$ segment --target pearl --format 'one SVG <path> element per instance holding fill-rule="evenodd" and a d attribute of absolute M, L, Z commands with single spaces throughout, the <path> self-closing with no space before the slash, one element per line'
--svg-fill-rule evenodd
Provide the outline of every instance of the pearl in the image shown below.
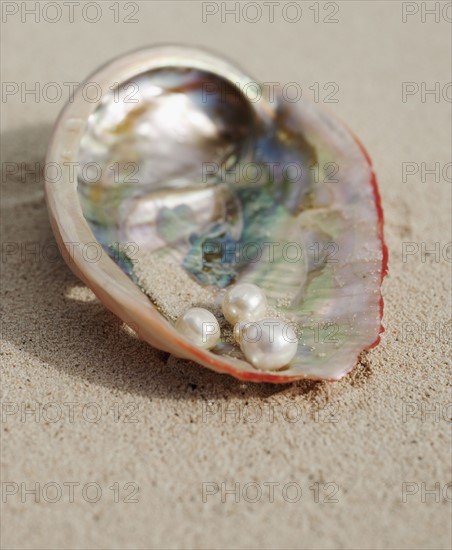
<path fill-rule="evenodd" d="M 239 321 L 254 320 L 260 319 L 265 315 L 267 308 L 267 301 L 264 292 L 256 285 L 249 283 L 240 283 L 228 289 L 224 297 L 222 308 L 223 313 L 227 321 L 233 325 Z"/>
<path fill-rule="evenodd" d="M 188 310 L 177 320 L 176 325 L 177 330 L 195 345 L 205 349 L 212 349 L 218 343 L 220 336 L 220 326 L 215 316 L 209 311 L 203 308 L 195 307 Z"/>
<path fill-rule="evenodd" d="M 294 330 L 290 324 L 283 320 L 274 318 L 266 318 L 255 322 L 237 323 L 234 328 L 234 337 L 238 342 L 242 351 L 249 362 L 258 369 L 267 371 L 278 369 L 288 364 L 295 357 L 298 347 L 298 340 Z"/>

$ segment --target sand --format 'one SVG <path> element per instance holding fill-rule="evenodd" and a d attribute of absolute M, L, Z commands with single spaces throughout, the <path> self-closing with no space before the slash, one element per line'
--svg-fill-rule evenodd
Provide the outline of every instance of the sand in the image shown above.
<path fill-rule="evenodd" d="M 202 286 L 182 268 L 177 258 L 169 257 L 157 250 L 152 252 L 140 252 L 134 263 L 134 272 L 138 284 L 165 318 L 173 323 L 191 307 L 200 307 L 205 308 L 212 312 L 215 316 L 219 317 L 221 313 L 221 305 L 220 292 L 211 287 Z"/>
<path fill-rule="evenodd" d="M 331 11 L 319 3 L 319 24 L 310 3 L 303 4 L 303 17 L 296 23 L 287 23 L 275 6 L 275 22 L 221 19 L 221 12 L 202 21 L 202 2 L 138 2 L 137 23 L 114 23 L 115 13 L 106 1 L 97 24 L 63 16 L 57 24 L 10 17 L 3 26 L 2 77 L 7 82 L 41 83 L 40 97 L 12 95 L 2 105 L 2 307 L 2 547 L 6 549 L 93 548 L 443 549 L 450 548 L 451 455 L 450 318 L 450 171 L 444 170 L 451 157 L 450 104 L 442 94 L 421 96 L 421 92 L 450 82 L 450 28 L 444 17 L 422 16 L 421 11 L 402 21 L 402 2 L 339 2 L 338 24 L 321 22 Z M 125 329 L 76 278 L 56 253 L 44 201 L 42 177 L 7 171 L 5 163 L 23 163 L 30 170 L 43 161 L 51 127 L 64 101 L 67 82 L 79 81 L 112 56 L 151 42 L 172 42 L 207 45 L 237 61 L 263 82 L 299 82 L 308 96 L 318 89 L 320 102 L 333 90 L 326 83 L 337 83 L 339 103 L 325 104 L 347 122 L 368 148 L 377 171 L 385 214 L 390 273 L 384 285 L 386 331 L 380 345 L 364 356 L 352 374 L 336 384 L 301 382 L 290 386 L 244 384 L 151 348 Z M 62 100 L 44 102 L 42 88 L 49 82 L 61 83 Z M 412 94 L 402 98 L 402 82 L 410 82 Z M 422 172 L 439 165 L 438 176 Z M 119 13 L 122 22 L 131 8 Z"/>

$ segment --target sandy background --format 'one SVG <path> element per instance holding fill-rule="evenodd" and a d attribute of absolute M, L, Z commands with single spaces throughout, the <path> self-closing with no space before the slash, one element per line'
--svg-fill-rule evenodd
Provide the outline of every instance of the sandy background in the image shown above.
<path fill-rule="evenodd" d="M 443 88 L 451 79 L 450 26 L 443 15 L 421 18 L 421 11 L 402 22 L 402 2 L 339 1 L 338 24 L 321 22 L 333 10 L 320 1 L 320 23 L 315 22 L 314 2 L 304 2 L 301 20 L 292 24 L 282 18 L 282 1 L 276 6 L 274 24 L 265 15 L 256 23 L 214 16 L 202 23 L 202 2 L 138 2 L 137 23 L 114 23 L 113 2 L 98 2 L 102 16 L 97 23 L 85 22 L 77 9 L 72 23 L 66 13 L 56 24 L 13 15 L 2 23 L 2 79 L 29 88 L 41 83 L 39 98 L 15 93 L 2 100 L 2 367 L 2 548 L 243 548 L 446 549 L 451 545 L 450 504 L 452 497 L 450 462 L 451 393 L 448 361 L 451 322 L 450 309 L 450 183 L 451 171 L 422 178 L 421 163 L 443 169 L 451 159 L 450 99 L 420 94 L 422 86 Z M 380 346 L 363 357 L 353 374 L 338 383 L 300 383 L 292 386 L 246 385 L 150 348 L 125 331 L 54 253 L 53 238 L 45 208 L 42 177 L 6 173 L 6 163 L 42 164 L 52 125 L 68 94 L 64 82 L 79 82 L 109 58 L 133 48 L 159 42 L 174 42 L 208 46 L 232 58 L 260 81 L 298 82 L 310 98 L 309 86 L 326 83 L 336 82 L 339 102 L 327 106 L 348 122 L 369 150 L 378 174 L 386 219 L 385 231 L 390 255 L 390 273 L 384 285 L 386 332 Z M 57 82 L 63 91 L 60 101 L 48 102 L 42 89 L 48 82 Z M 420 91 L 402 102 L 402 82 L 415 82 Z M 417 163 L 420 172 L 403 179 L 403 163 Z M 203 499 L 203 483 L 217 483 L 220 491 Z M 221 484 L 230 491 L 239 482 L 238 503 L 230 493 L 221 497 Z M 403 260 L 403 242 L 420 249 Z M 135 9 L 118 4 L 120 21 Z M 431 250 L 439 247 L 440 254 L 422 254 L 422 242 Z M 39 484 L 40 498 L 25 492 Z M 303 490 L 299 502 L 293 502 L 296 486 Z M 270 482 L 276 482 L 273 500 L 269 497 Z M 257 489 L 263 490 L 261 498 L 252 503 Z"/>

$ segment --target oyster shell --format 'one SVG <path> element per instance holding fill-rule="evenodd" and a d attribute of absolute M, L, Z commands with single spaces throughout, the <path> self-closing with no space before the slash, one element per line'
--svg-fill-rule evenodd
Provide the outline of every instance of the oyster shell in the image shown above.
<path fill-rule="evenodd" d="M 269 98 L 262 89 L 258 100 L 250 101 L 243 91 L 252 80 L 230 64 L 197 48 L 158 47 L 134 52 L 111 62 L 90 78 L 107 91 L 97 105 L 83 100 L 80 89 L 59 117 L 49 149 L 47 162 L 56 162 L 62 167 L 63 181 L 46 183 L 46 194 L 52 226 L 61 249 L 71 268 L 96 294 L 105 305 L 135 329 L 139 336 L 158 348 L 243 380 L 282 383 L 302 378 L 338 380 L 353 368 L 360 353 L 378 344 L 383 306 L 380 289 L 387 267 L 387 253 L 383 238 L 382 209 L 371 161 L 361 144 L 344 125 L 309 102 L 287 103 L 279 93 Z M 253 282 L 263 289 L 273 310 L 299 329 L 300 341 L 296 357 L 284 368 L 275 372 L 260 372 L 242 358 L 225 338 L 212 352 L 195 347 L 175 330 L 174 320 L 144 293 L 130 249 L 140 255 L 147 254 L 178 265 L 196 285 L 221 297 L 221 290 L 234 282 Z M 87 261 L 82 248 L 95 241 L 106 252 L 95 262 Z M 71 162 L 78 162 L 78 178 L 71 178 Z"/>

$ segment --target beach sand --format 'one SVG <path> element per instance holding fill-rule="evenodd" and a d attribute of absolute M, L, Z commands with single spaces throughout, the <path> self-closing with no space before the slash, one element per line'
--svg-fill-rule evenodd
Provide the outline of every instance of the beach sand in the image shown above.
<path fill-rule="evenodd" d="M 433 16 L 409 15 L 403 23 L 401 2 L 338 2 L 337 24 L 323 22 L 331 10 L 319 2 L 319 23 L 310 3 L 303 3 L 302 17 L 296 24 L 285 21 L 277 5 L 273 24 L 265 16 L 251 24 L 240 14 L 238 23 L 229 15 L 222 24 L 220 11 L 203 22 L 203 2 L 138 2 L 137 24 L 122 21 L 132 9 L 120 3 L 119 23 L 114 22 L 115 13 L 110 2 L 98 2 L 102 14 L 97 24 L 83 21 L 78 11 L 72 23 L 65 14 L 55 23 L 11 16 L 3 26 L 3 81 L 41 87 L 37 99 L 13 92 L 2 105 L 2 478 L 2 547 L 6 549 L 163 548 L 450 549 L 451 470 L 450 301 L 450 171 L 450 105 L 444 85 L 451 80 L 450 28 L 442 15 L 436 24 Z M 68 82 L 79 82 L 112 56 L 159 41 L 203 45 L 229 57 L 262 82 L 299 82 L 306 96 L 324 101 L 333 90 L 338 102 L 324 105 L 345 120 L 367 147 L 377 172 L 385 215 L 385 235 L 389 250 L 389 274 L 384 284 L 384 332 L 380 345 L 363 356 L 352 374 L 337 383 L 302 382 L 285 386 L 246 384 L 161 352 L 140 341 L 117 320 L 71 272 L 57 252 L 46 212 L 42 175 L 22 177 L 24 171 L 42 163 L 53 123 L 67 96 Z M 52 95 L 46 83 L 58 83 L 63 97 L 55 102 L 43 99 Z M 412 95 L 402 96 L 403 82 L 410 82 Z M 439 96 L 420 93 L 438 86 Z M 438 176 L 422 172 L 439 165 Z"/>

